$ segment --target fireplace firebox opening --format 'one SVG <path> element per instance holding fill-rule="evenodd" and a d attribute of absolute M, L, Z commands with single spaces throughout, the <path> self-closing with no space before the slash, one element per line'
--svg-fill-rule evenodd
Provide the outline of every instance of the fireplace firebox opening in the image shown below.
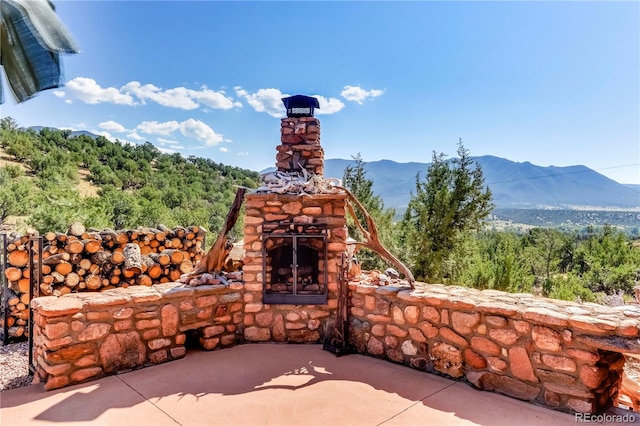
<path fill-rule="evenodd" d="M 263 300 L 264 304 L 327 304 L 327 248 L 326 235 L 315 226 L 314 231 L 319 233 L 276 232 L 263 234 Z"/>

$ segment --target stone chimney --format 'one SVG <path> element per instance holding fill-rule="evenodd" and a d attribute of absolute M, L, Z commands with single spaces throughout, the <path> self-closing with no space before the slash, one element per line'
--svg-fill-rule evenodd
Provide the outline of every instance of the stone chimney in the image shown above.
<path fill-rule="evenodd" d="M 314 117 L 314 108 L 319 108 L 319 103 L 316 98 L 300 95 L 296 95 L 282 99 L 287 111 L 287 117 L 281 120 L 281 145 L 277 146 L 276 165 L 278 171 L 290 173 L 295 172 L 304 174 L 303 170 L 311 174 L 323 176 L 323 165 L 324 153 L 320 143 L 320 124 L 318 119 Z"/>

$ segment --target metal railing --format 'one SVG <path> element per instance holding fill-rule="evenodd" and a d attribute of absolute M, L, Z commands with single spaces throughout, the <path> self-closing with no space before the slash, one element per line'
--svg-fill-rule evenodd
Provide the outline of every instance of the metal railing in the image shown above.
<path fill-rule="evenodd" d="M 39 236 L 30 236 L 28 244 L 29 262 L 29 312 L 28 333 L 29 355 L 29 369 L 32 373 L 35 372 L 35 367 L 33 361 L 33 311 L 30 307 L 30 303 L 33 298 L 39 296 L 42 272 L 43 237 Z"/>
<path fill-rule="evenodd" d="M 7 345 L 9 341 L 9 326 L 8 322 L 9 308 L 9 283 L 5 275 L 8 263 L 7 258 L 8 255 L 7 250 L 7 233 L 0 233 L 0 282 L 2 290 L 3 316 L 3 345 Z"/>

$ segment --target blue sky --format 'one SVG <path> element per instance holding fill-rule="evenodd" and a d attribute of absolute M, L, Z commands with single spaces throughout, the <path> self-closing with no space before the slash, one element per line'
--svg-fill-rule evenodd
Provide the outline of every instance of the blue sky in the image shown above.
<path fill-rule="evenodd" d="M 640 7 L 638 2 L 512 2 L 375 2 L 55 1 L 56 11 L 82 49 L 81 54 L 64 56 L 66 85 L 17 105 L 8 92 L 0 115 L 14 117 L 21 126 L 41 125 L 91 131 L 132 143 L 151 142 L 165 152 L 179 152 L 258 171 L 274 165 L 283 108 L 279 98 L 296 93 L 320 97 L 319 114 L 325 158 L 349 158 L 359 153 L 365 161 L 385 160 L 429 162 L 433 151 L 454 155 L 459 137 L 474 156 L 489 155 L 545 166 L 585 165 L 619 182 L 640 184 Z"/>

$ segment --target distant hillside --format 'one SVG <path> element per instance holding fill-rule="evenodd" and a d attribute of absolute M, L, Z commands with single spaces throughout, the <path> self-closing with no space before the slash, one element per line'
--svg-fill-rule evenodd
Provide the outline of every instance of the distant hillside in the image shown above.
<path fill-rule="evenodd" d="M 486 182 L 493 194 L 494 203 L 500 208 L 535 208 L 543 206 L 558 207 L 582 206 L 627 208 L 640 207 L 640 185 L 624 185 L 606 177 L 593 170 L 581 165 L 562 167 L 547 167 L 537 166 L 528 162 L 520 163 L 493 156 L 473 157 L 482 168 Z M 382 197 L 386 206 L 404 210 L 410 198 L 411 193 L 415 191 L 416 174 L 420 173 L 420 179 L 424 180 L 429 163 L 399 163 L 388 160 L 380 160 L 366 163 L 367 178 L 372 179 L 374 192 Z M 325 176 L 342 178 L 346 166 L 355 162 L 353 160 L 337 159 L 326 159 L 325 164 Z"/>

